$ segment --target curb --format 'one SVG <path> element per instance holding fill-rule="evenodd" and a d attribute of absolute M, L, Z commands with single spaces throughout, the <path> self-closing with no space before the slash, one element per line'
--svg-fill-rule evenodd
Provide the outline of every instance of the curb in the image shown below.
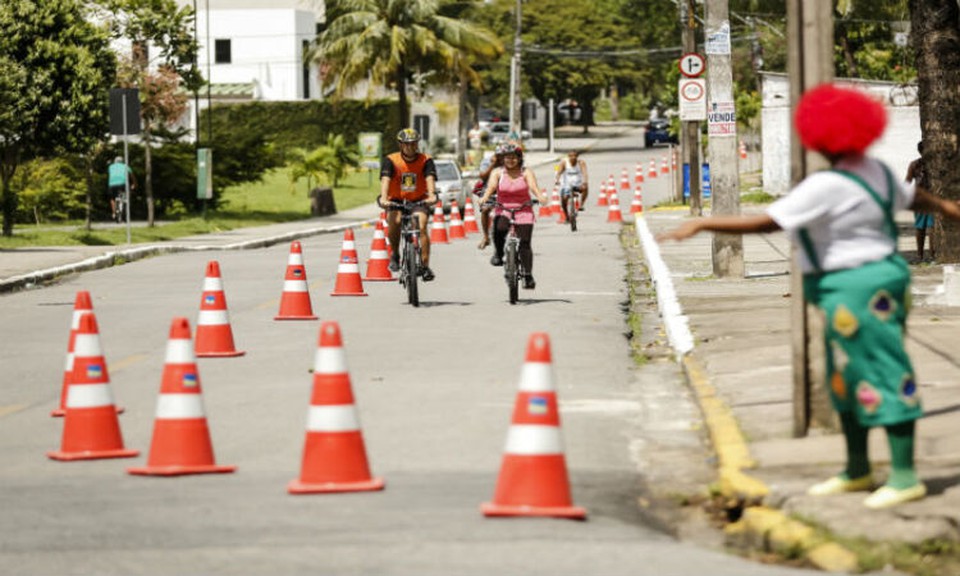
<path fill-rule="evenodd" d="M 689 329 L 689 319 L 684 315 L 675 291 L 669 269 L 661 257 L 658 244 L 649 229 L 642 213 L 635 214 L 635 228 L 657 296 L 659 312 L 671 346 L 695 395 L 717 457 L 720 495 L 743 509 L 741 518 L 724 528 L 727 542 L 738 546 L 783 554 L 802 554 L 812 565 L 829 572 L 852 572 L 858 568 L 858 558 L 854 553 L 836 543 L 818 538 L 813 528 L 788 516 L 779 510 L 761 505 L 770 490 L 766 484 L 743 471 L 757 466 L 731 408 L 717 394 L 701 361 L 694 350 L 694 341 Z"/>
<path fill-rule="evenodd" d="M 376 219 L 369 219 L 330 227 L 322 227 L 303 230 L 231 244 L 191 246 L 175 244 L 166 245 L 147 245 L 108 253 L 71 264 L 44 269 L 13 277 L 0 281 L 0 294 L 28 288 L 38 284 L 50 282 L 62 276 L 119 265 L 154 256 L 176 253 L 223 250 L 243 250 L 264 248 L 280 243 L 318 235 L 339 232 L 349 228 L 363 227 L 375 224 Z"/>

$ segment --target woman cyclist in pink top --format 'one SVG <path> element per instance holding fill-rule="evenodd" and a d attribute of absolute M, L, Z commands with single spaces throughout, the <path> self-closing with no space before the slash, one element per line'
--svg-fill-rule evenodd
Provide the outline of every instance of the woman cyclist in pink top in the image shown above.
<path fill-rule="evenodd" d="M 536 178 L 532 171 L 523 167 L 523 154 L 522 147 L 507 143 L 502 150 L 503 167 L 494 169 L 489 178 L 486 190 L 480 202 L 481 206 L 496 192 L 498 202 L 507 208 L 518 208 L 529 201 L 532 193 L 541 203 L 547 204 L 548 200 L 539 189 Z M 524 289 L 535 289 L 535 281 L 532 275 L 533 257 L 531 242 L 535 217 L 532 206 L 528 205 L 514 213 L 515 230 L 520 239 L 519 253 L 524 269 L 528 273 L 524 278 Z M 491 259 L 492 266 L 502 266 L 505 240 L 509 227 L 509 218 L 504 209 L 497 206 L 493 224 L 495 253 Z"/>

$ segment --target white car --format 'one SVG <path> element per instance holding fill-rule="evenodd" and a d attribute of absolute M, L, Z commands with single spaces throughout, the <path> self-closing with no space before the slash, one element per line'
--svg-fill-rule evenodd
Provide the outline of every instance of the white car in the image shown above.
<path fill-rule="evenodd" d="M 456 200 L 461 211 L 463 210 L 465 199 L 465 189 L 461 172 L 457 164 L 454 160 L 442 159 L 435 159 L 434 162 L 437 172 L 436 189 L 437 196 L 442 201 L 445 212 L 449 209 L 452 200 Z"/>

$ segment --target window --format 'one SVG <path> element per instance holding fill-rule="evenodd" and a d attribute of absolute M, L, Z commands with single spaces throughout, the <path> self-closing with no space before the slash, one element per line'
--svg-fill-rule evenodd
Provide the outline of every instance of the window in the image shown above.
<path fill-rule="evenodd" d="M 303 95 L 304 99 L 310 99 L 310 63 L 307 57 L 309 52 L 310 42 L 307 40 L 302 40 L 302 54 L 303 60 L 302 69 Z"/>
<path fill-rule="evenodd" d="M 215 39 L 215 63 L 220 64 L 227 64 L 231 63 L 231 39 Z"/>

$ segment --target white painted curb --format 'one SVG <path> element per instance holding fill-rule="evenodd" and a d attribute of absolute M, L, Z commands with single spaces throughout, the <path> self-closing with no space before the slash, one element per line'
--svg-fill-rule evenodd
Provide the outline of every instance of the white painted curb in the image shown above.
<path fill-rule="evenodd" d="M 668 339 L 675 353 L 678 360 L 693 350 L 694 346 L 693 338 L 689 328 L 689 319 L 683 313 L 675 290 L 670 271 L 661 256 L 658 244 L 649 229 L 642 213 L 636 213 L 635 218 L 635 229 L 646 259 L 649 273 L 655 288 L 660 313 Z"/>

